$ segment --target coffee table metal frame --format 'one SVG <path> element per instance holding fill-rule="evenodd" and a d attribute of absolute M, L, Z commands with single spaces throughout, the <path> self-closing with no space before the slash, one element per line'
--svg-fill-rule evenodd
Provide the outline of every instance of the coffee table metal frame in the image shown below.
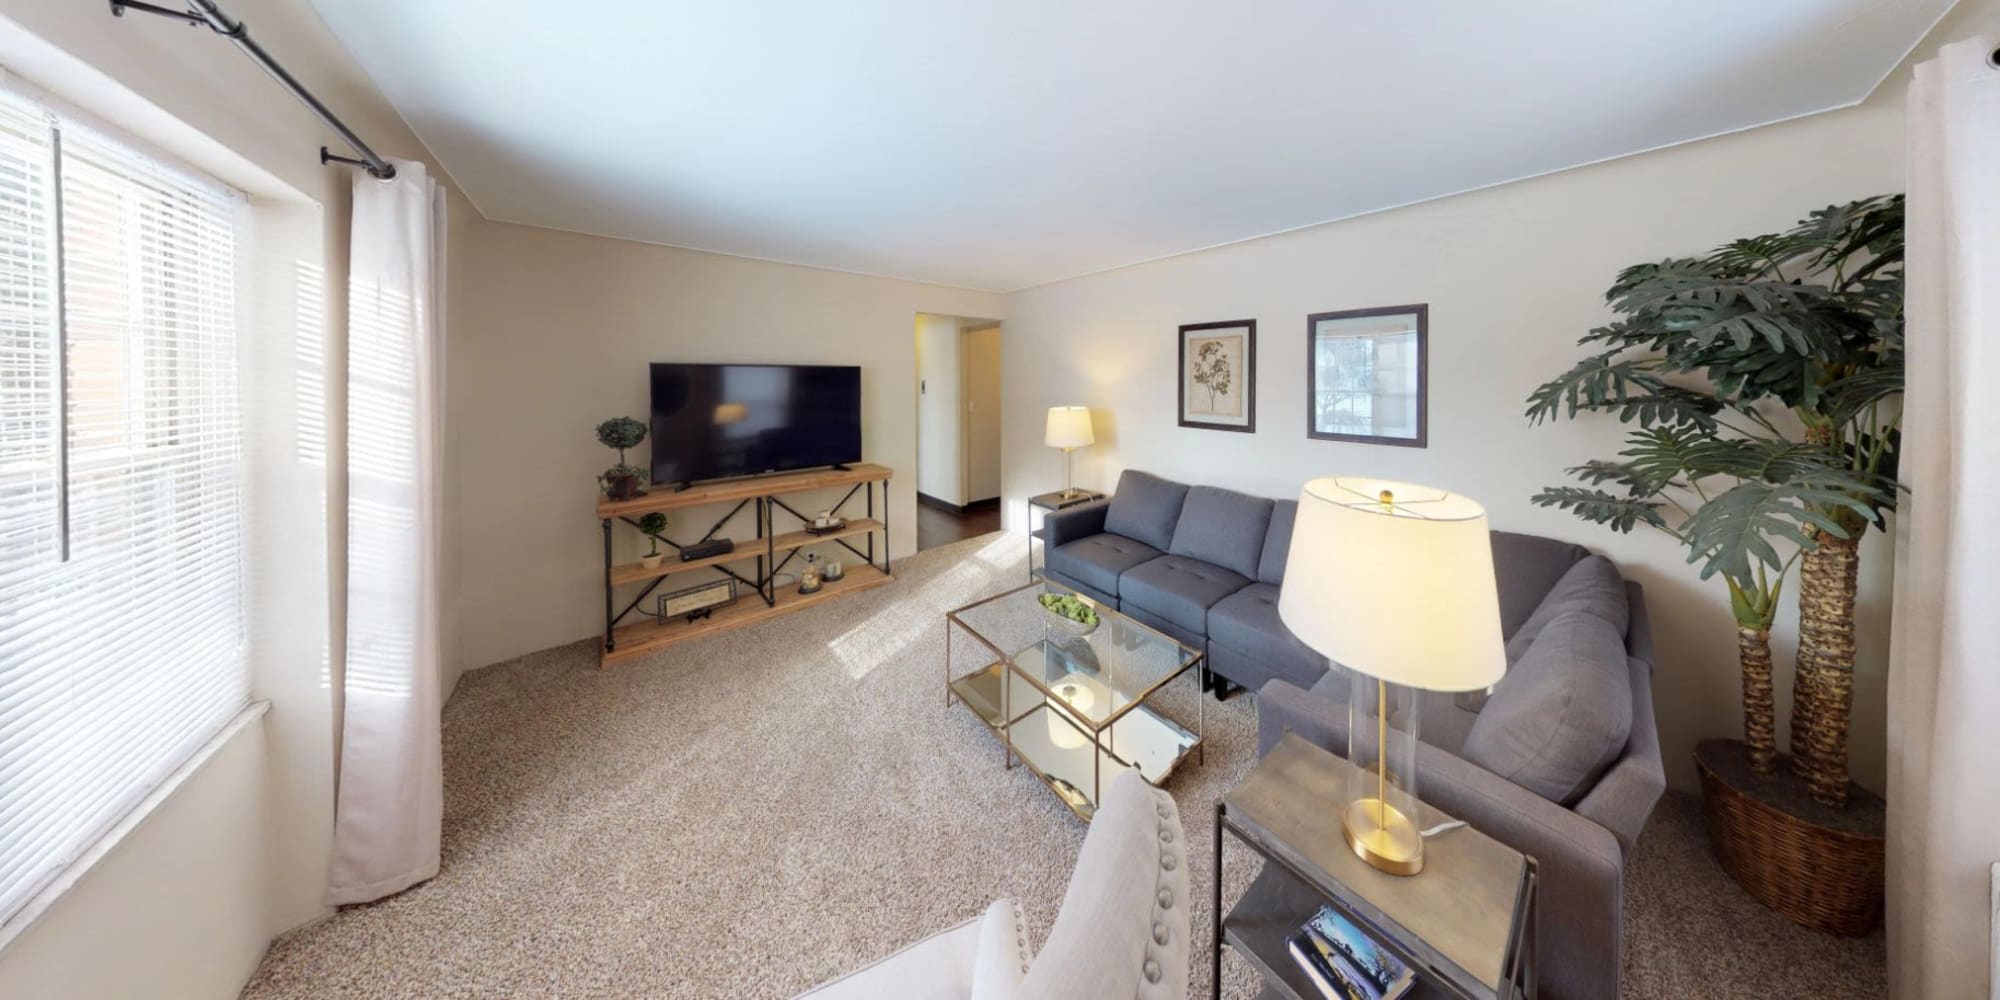
<path fill-rule="evenodd" d="M 1191 754 L 1204 763 L 1205 697 L 1196 691 L 1196 728 L 1187 730 L 1147 703 L 1155 694 L 1183 675 L 1194 674 L 1206 688 L 1206 654 L 1069 588 L 1038 579 L 946 613 L 945 708 L 960 700 L 1002 740 L 1004 767 L 1011 769 L 1016 757 L 1077 815 L 1088 822 L 1101 798 L 1103 764 L 1138 768 L 1151 783 L 1159 786 Z M 1178 663 L 1138 692 L 1118 691 L 1128 702 L 1095 723 L 1024 665 L 1024 659 L 1048 655 L 1049 637 L 1010 653 L 965 619 L 966 614 L 1029 591 L 1075 594 L 1099 612 L 1101 629 L 1115 618 L 1123 628 L 1136 629 L 1163 647 L 1176 650 Z M 1093 745 L 1089 792 L 1054 772 L 1056 762 L 1041 756 L 1065 751 L 1020 743 L 1013 737 L 1018 726 L 1037 715 L 1059 719 L 1077 731 L 1086 742 L 1070 750 L 1079 753 Z M 1164 737 L 1175 751 L 1168 761 L 1155 760 L 1150 774 L 1143 764 L 1118 752 L 1120 723 L 1144 728 L 1155 740 Z M 980 669 L 954 679 L 951 643 L 954 626 L 985 648 L 995 657 Z M 1016 680 L 1029 685 L 1021 694 L 1034 702 L 1016 713 Z M 989 686 L 998 687 L 998 705 L 991 705 Z"/>

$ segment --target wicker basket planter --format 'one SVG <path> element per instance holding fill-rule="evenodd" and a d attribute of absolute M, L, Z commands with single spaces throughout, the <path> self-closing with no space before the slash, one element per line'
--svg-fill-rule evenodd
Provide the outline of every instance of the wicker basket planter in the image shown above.
<path fill-rule="evenodd" d="M 1789 760 L 1781 756 L 1774 774 L 1758 774 L 1750 769 L 1747 748 L 1737 740 L 1708 740 L 1698 743 L 1695 756 L 1702 784 L 1712 847 L 1722 868 L 1757 900 L 1800 925 L 1838 936 L 1864 936 L 1880 923 L 1883 911 L 1885 802 L 1879 796 L 1852 785 L 1846 807 L 1831 808 L 1811 800 L 1804 781 L 1792 773 Z"/>

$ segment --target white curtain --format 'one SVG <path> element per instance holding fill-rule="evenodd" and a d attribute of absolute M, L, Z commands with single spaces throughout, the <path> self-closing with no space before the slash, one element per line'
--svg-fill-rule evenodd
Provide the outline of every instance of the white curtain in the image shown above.
<path fill-rule="evenodd" d="M 1901 480 L 1909 485 L 1899 522 L 1889 694 L 1888 929 L 1891 993 L 1895 997 L 1986 997 L 1992 985 L 1990 871 L 2000 854 L 2000 617 L 1993 613 L 2000 583 L 2000 424 L 2000 71 L 1992 63 L 2000 35 L 1952 44 L 1918 68 L 1909 95 L 1907 374 Z"/>
<path fill-rule="evenodd" d="M 344 717 L 329 903 L 344 904 L 378 899 L 430 878 L 439 868 L 442 806 L 439 579 L 443 328 L 442 321 L 444 198 L 422 163 L 395 161 L 396 177 L 386 182 L 358 172 L 354 188 L 349 303 L 348 420 L 348 565 Z"/>

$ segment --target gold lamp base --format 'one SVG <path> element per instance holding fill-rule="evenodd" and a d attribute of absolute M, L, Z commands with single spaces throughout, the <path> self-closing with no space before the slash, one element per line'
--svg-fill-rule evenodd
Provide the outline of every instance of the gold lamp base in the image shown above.
<path fill-rule="evenodd" d="M 1344 840 L 1360 859 L 1379 870 L 1398 876 L 1413 876 L 1423 869 L 1423 841 L 1421 833 L 1411 819 L 1394 807 L 1376 798 L 1363 798 L 1350 803 L 1343 814 L 1341 830 Z"/>

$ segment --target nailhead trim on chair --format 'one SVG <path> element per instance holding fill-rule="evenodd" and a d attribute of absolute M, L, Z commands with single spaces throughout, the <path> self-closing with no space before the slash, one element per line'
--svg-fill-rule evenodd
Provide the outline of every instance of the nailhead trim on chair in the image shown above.
<path fill-rule="evenodd" d="M 1160 916 L 1174 907 L 1175 901 L 1171 888 L 1166 883 L 1166 874 L 1174 871 L 1178 865 L 1178 857 L 1171 847 L 1175 839 L 1173 829 L 1175 810 L 1165 792 L 1156 789 L 1153 793 L 1157 796 L 1156 815 L 1159 821 L 1158 840 L 1161 846 L 1159 863 L 1161 873 L 1156 898 L 1157 912 L 1152 926 L 1152 942 L 1161 949 L 1167 947 L 1171 940 L 1171 929 Z M 1163 975 L 1163 968 L 1158 956 L 1152 949 L 1147 949 L 1141 969 L 1146 985 L 1139 989 L 1140 998 L 1164 994 L 1151 987 L 1158 987 Z"/>
<path fill-rule="evenodd" d="M 1030 955 L 1025 940 L 1025 914 L 1017 899 L 1014 903 L 1014 916 L 1017 933 L 1017 946 L 1022 973 L 1026 976 L 1031 963 Z"/>

